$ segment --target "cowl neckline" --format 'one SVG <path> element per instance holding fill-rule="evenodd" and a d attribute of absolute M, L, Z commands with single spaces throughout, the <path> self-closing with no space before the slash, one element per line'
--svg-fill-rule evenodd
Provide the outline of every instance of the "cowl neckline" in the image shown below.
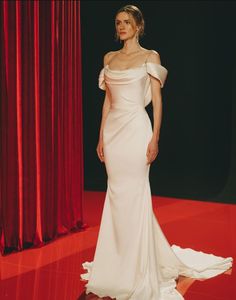
<path fill-rule="evenodd" d="M 141 69 L 144 67 L 146 67 L 148 65 L 152 65 L 156 66 L 160 68 L 162 68 L 167 71 L 167 69 L 163 66 L 160 64 L 155 63 L 151 62 L 146 62 L 141 65 L 136 67 L 128 68 L 120 70 L 118 69 L 111 69 L 109 65 L 110 64 L 106 64 L 104 67 L 104 69 L 106 69 L 112 72 L 125 72 Z"/>

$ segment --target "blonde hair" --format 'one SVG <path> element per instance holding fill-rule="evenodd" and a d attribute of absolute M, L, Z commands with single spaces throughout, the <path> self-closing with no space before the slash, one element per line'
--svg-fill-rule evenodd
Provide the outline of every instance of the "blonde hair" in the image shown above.
<path fill-rule="evenodd" d="M 140 38 L 141 37 L 144 35 L 144 28 L 145 24 L 144 20 L 143 15 L 139 8 L 133 5 L 127 5 L 122 7 L 117 11 L 116 15 L 116 17 L 119 13 L 124 12 L 132 16 L 136 24 L 139 28 L 138 34 Z M 116 40 L 120 39 L 119 38 L 116 31 Z"/>

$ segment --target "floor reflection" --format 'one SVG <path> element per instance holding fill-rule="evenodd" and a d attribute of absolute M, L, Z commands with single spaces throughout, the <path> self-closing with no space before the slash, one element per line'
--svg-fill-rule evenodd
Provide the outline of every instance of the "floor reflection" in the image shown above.
<path fill-rule="evenodd" d="M 91 293 L 86 295 L 84 291 L 86 281 L 82 282 L 79 275 L 85 272 L 82 268 L 82 262 L 89 261 L 93 259 L 105 194 L 104 192 L 85 192 L 84 212 L 85 222 L 91 226 L 83 232 L 78 232 L 61 238 L 41 248 L 28 250 L 2 257 L 0 255 L 0 300 L 97 300 L 102 299 Z M 207 253 L 214 252 L 215 255 L 225 256 L 233 256 L 236 260 L 236 243 L 235 239 L 236 217 L 236 205 L 232 205 L 166 198 L 162 197 L 153 197 L 153 207 L 162 228 L 170 243 L 201 250 Z M 179 277 L 177 283 L 177 290 L 184 296 L 185 300 L 236 300 L 236 272 L 234 268 L 221 275 L 202 281 L 184 277 Z M 103 300 L 114 300 L 106 296 Z"/>
<path fill-rule="evenodd" d="M 185 295 L 187 291 L 190 287 L 196 280 L 196 279 L 180 276 L 177 281 L 177 286 L 176 288 L 181 295 L 183 296 Z"/>

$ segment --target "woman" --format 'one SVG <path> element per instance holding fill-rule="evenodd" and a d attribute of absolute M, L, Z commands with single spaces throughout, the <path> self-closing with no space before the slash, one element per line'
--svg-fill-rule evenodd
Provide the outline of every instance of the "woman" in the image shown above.
<path fill-rule="evenodd" d="M 160 228 L 152 209 L 151 194 L 149 180 L 149 172 L 150 166 L 157 156 L 162 114 L 162 102 L 161 91 L 167 75 L 167 70 L 161 65 L 160 56 L 156 51 L 146 49 L 140 46 L 139 39 L 144 30 L 144 20 L 141 12 L 136 6 L 128 5 L 118 10 L 115 20 L 117 38 L 124 42 L 122 50 L 107 53 L 104 57 L 104 67 L 99 74 L 99 87 L 106 91 L 103 109 L 97 152 L 99 159 L 105 164 L 108 177 L 107 190 L 97 244 L 93 262 L 86 262 L 82 265 L 88 272 L 81 275 L 81 279 L 88 280 L 86 287 L 86 293 L 92 292 L 100 297 L 108 296 L 120 300 L 178 300 L 183 298 L 176 289 L 176 279 L 181 275 L 194 278 L 209 278 L 224 272 L 232 266 L 232 257 L 226 258 L 218 257 L 188 249 L 182 249 L 174 245 L 170 246 Z M 154 124 L 152 129 L 151 123 L 145 108 L 152 100 Z"/>

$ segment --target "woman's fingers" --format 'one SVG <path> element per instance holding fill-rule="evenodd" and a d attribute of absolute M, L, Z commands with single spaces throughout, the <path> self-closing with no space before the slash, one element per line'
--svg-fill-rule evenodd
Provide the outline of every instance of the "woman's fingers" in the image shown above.
<path fill-rule="evenodd" d="M 154 150 L 150 150 L 148 147 L 147 154 L 146 153 L 147 157 L 147 163 L 149 164 L 153 162 L 156 158 L 158 154 L 158 152 Z"/>
<path fill-rule="evenodd" d="M 96 150 L 97 150 L 97 154 L 101 162 L 105 161 L 104 160 L 104 156 L 103 147 L 100 145 L 99 145 Z"/>
<path fill-rule="evenodd" d="M 102 162 L 103 160 L 103 156 L 101 152 L 99 150 L 98 153 L 97 152 L 99 160 Z"/>
<path fill-rule="evenodd" d="M 104 156 L 103 149 L 100 149 L 100 159 L 102 163 L 104 160 Z"/>

